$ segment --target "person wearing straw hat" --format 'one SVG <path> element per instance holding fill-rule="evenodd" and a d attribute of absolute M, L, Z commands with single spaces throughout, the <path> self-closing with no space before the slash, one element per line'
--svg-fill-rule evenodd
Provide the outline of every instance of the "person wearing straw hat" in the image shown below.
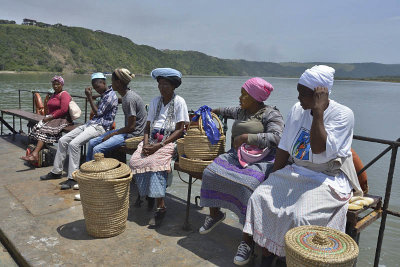
<path fill-rule="evenodd" d="M 109 131 L 98 137 L 91 139 L 88 144 L 88 148 L 86 157 L 86 161 L 93 160 L 93 155 L 97 153 L 105 153 L 118 147 L 124 145 L 125 139 L 136 136 L 143 136 L 143 134 L 147 116 L 145 105 L 141 97 L 135 92 L 128 87 L 128 85 L 135 76 L 128 69 L 122 68 L 117 68 L 112 74 L 112 88 L 120 94 L 122 98 L 122 107 L 125 118 L 125 124 L 122 128 Z"/>
<path fill-rule="evenodd" d="M 91 87 L 86 88 L 85 92 L 87 99 L 96 115 L 89 121 L 85 124 L 78 127 L 73 130 L 59 139 L 57 151 L 52 170 L 47 174 L 39 178 L 42 180 L 57 179 L 61 179 L 65 158 L 69 155 L 67 179 L 61 186 L 61 190 L 70 189 L 77 183 L 72 177 L 72 173 L 79 168 L 81 147 L 91 139 L 100 136 L 110 129 L 116 114 L 118 106 L 118 99 L 115 93 L 112 89 L 107 87 L 106 78 L 103 73 L 93 73 L 91 77 L 91 82 L 94 90 L 102 96 L 97 107 L 93 100 Z"/>
<path fill-rule="evenodd" d="M 167 183 L 167 175 L 171 170 L 171 160 L 175 150 L 175 141 L 182 136 L 184 128 L 184 124 L 189 121 L 188 111 L 185 100 L 181 97 L 175 94 L 175 89 L 181 85 L 181 79 L 182 75 L 179 71 L 169 68 L 158 68 L 151 71 L 151 76 L 157 80 L 159 90 L 161 95 L 154 98 L 151 102 L 149 107 L 147 121 L 144 132 L 144 140 L 138 146 L 130 160 L 130 166 L 134 175 L 140 196 L 146 196 L 152 199 L 156 198 L 157 206 L 157 210 L 148 224 L 153 227 L 158 227 L 161 223 L 166 213 L 166 208 L 164 200 Z"/>
<path fill-rule="evenodd" d="M 210 208 L 210 215 L 206 216 L 204 223 L 199 230 L 199 234 L 207 234 L 225 219 L 225 214 L 219 208 L 225 208 L 234 212 L 239 217 L 239 221 L 243 226 L 245 219 L 247 202 L 256 187 L 267 178 L 269 173 L 272 169 L 276 149 L 283 131 L 284 123 L 282 115 L 276 107 L 263 104 L 274 90 L 273 86 L 262 78 L 255 77 L 248 80 L 241 86 L 240 107 L 235 107 L 212 109 L 213 112 L 235 120 L 232 127 L 232 148 L 227 152 L 217 157 L 203 172 L 201 188 L 201 201 L 199 205 Z M 239 244 L 238 254 L 240 254 L 243 244 Z M 247 263 L 249 259 L 245 259 L 242 263 Z"/>
<path fill-rule="evenodd" d="M 270 266 L 276 255 L 280 257 L 285 256 L 284 243 L 284 236 L 287 231 L 297 226 L 310 225 L 326 226 L 345 232 L 348 203 L 354 189 L 356 195 L 362 195 L 352 158 L 351 147 L 354 123 L 354 116 L 352 110 L 345 106 L 340 104 L 329 98 L 334 79 L 334 69 L 324 65 L 318 65 L 304 71 L 297 84 L 299 102 L 294 105 L 288 115 L 282 137 L 279 144 L 272 173 L 254 192 L 248 201 L 246 217 L 243 232 L 263 248 L 262 266 Z"/>

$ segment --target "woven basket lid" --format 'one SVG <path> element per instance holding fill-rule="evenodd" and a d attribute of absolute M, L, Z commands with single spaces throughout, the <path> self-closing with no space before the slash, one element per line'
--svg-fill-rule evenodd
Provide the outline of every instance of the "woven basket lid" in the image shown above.
<path fill-rule="evenodd" d="M 104 158 L 104 153 L 96 153 L 94 156 L 94 160 L 82 164 L 79 171 L 74 172 L 74 174 L 78 179 L 81 178 L 85 179 L 89 178 L 98 179 L 115 179 L 122 178 L 128 176 L 131 172 L 130 168 L 126 164 L 122 163 L 115 159 L 111 158 Z"/>
<path fill-rule="evenodd" d="M 293 253 L 297 254 L 296 257 L 306 259 L 304 260 L 326 263 L 343 263 L 354 260 L 358 255 L 359 249 L 355 241 L 351 237 L 344 233 L 331 228 L 319 226 L 308 225 L 306 226 L 299 226 L 288 231 L 285 236 L 285 244 L 287 252 L 289 250 Z"/>

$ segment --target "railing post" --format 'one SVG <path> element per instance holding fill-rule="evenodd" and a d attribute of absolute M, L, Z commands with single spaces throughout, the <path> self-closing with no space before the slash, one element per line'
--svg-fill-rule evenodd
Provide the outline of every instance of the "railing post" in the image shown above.
<path fill-rule="evenodd" d="M 375 257 L 374 264 L 375 267 L 378 267 L 380 258 L 380 255 L 383 239 L 385 227 L 387 215 L 387 211 L 389 204 L 391 192 L 393 176 L 394 172 L 397 154 L 398 147 L 395 145 L 393 145 L 392 148 L 391 158 L 389 171 L 388 173 L 388 177 L 385 194 L 381 221 L 378 238 Z"/>
<path fill-rule="evenodd" d="M 18 94 L 19 104 L 19 108 L 21 111 L 21 91 L 22 90 L 18 89 Z M 22 131 L 22 118 L 19 118 L 20 124 L 20 134 Z"/>

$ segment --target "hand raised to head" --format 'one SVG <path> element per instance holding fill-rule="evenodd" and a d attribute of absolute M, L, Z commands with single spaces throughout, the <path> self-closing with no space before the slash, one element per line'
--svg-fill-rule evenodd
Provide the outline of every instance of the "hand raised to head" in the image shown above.
<path fill-rule="evenodd" d="M 329 103 L 329 92 L 327 88 L 325 87 L 318 87 L 314 89 L 313 98 L 314 104 L 312 110 L 315 111 L 323 111 L 328 107 Z"/>

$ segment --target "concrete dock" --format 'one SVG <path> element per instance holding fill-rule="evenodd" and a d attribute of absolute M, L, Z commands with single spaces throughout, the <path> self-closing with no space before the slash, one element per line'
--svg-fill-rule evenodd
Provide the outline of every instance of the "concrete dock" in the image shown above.
<path fill-rule="evenodd" d="M 131 186 L 130 205 L 126 231 L 114 238 L 96 239 L 87 234 L 81 204 L 72 198 L 80 191 L 72 190 L 59 191 L 59 184 L 66 179 L 40 181 L 39 176 L 48 173 L 51 167 L 33 169 L 18 158 L 24 154 L 27 139 L 17 134 L 15 141 L 11 136 L 0 136 L 0 237 L 3 244 L 13 256 L 19 265 L 36 266 L 177 266 L 233 266 L 233 258 L 241 238 L 241 228 L 235 216 L 229 213 L 226 220 L 206 236 L 198 234 L 197 230 L 202 224 L 208 210 L 197 208 L 194 204 L 194 196 L 198 194 L 199 183 L 193 189 L 190 221 L 192 226 L 191 232 L 182 230 L 185 214 L 187 185 L 181 181 L 175 172 L 173 185 L 167 191 L 166 203 L 168 212 L 161 227 L 150 230 L 147 224 L 153 213 L 147 211 L 146 202 L 140 209 L 132 206 L 137 196 L 137 191 L 134 185 Z M 261 254 L 257 251 L 258 255 L 251 265 L 259 262 Z M 0 265 L 7 257 L 0 254 Z M 181 177 L 187 180 L 187 176 L 181 174 Z"/>

